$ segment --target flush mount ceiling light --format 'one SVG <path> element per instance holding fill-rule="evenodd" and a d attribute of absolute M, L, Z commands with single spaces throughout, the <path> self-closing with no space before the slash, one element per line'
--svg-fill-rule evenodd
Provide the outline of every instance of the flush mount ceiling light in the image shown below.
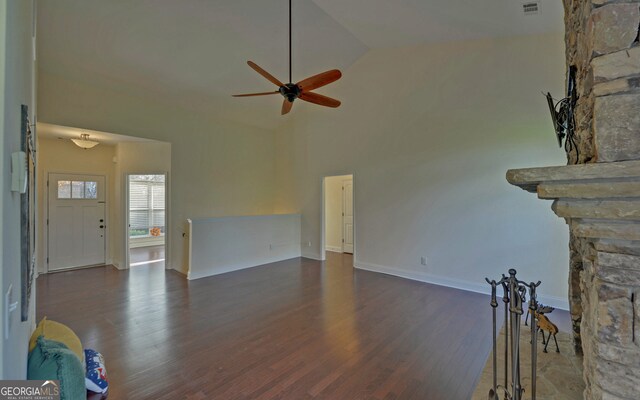
<path fill-rule="evenodd" d="M 100 143 L 96 141 L 89 140 L 89 134 L 81 134 L 79 139 L 71 139 L 71 141 L 79 147 L 85 149 L 89 149 L 94 147 Z"/>

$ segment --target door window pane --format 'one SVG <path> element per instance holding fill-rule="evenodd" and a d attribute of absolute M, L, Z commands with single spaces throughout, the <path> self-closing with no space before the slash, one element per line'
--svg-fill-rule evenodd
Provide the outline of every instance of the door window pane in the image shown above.
<path fill-rule="evenodd" d="M 84 198 L 84 181 L 72 181 L 72 196 L 70 196 L 74 199 L 80 199 Z"/>
<path fill-rule="evenodd" d="M 57 199 L 98 199 L 98 183 L 95 181 L 73 181 L 61 180 L 57 182 Z"/>
<path fill-rule="evenodd" d="M 97 182 L 93 181 L 86 181 L 85 183 L 85 187 L 84 198 L 89 199 L 97 199 Z"/>
<path fill-rule="evenodd" d="M 58 188 L 57 197 L 60 199 L 66 199 L 71 198 L 71 182 L 69 181 L 58 181 L 57 184 Z"/>

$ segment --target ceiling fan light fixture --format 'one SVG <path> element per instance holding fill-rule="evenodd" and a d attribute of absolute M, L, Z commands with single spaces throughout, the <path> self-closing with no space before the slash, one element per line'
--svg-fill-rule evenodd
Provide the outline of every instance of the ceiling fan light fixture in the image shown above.
<path fill-rule="evenodd" d="M 281 113 L 283 115 L 289 113 L 295 100 L 299 99 L 322 106 L 334 108 L 340 106 L 341 102 L 332 98 L 311 92 L 313 90 L 322 87 L 339 79 L 342 75 L 340 71 L 335 69 L 324 72 L 305 79 L 296 83 L 292 83 L 292 13 L 291 0 L 289 0 L 289 82 L 285 84 L 280 81 L 272 75 L 252 61 L 247 61 L 247 64 L 259 74 L 278 87 L 278 91 L 240 94 L 231 95 L 234 97 L 246 97 L 270 95 L 280 93 L 284 98 Z"/>
<path fill-rule="evenodd" d="M 96 141 L 89 140 L 89 134 L 81 134 L 79 139 L 71 139 L 71 141 L 79 147 L 85 149 L 89 149 L 94 147 L 100 143 Z"/>

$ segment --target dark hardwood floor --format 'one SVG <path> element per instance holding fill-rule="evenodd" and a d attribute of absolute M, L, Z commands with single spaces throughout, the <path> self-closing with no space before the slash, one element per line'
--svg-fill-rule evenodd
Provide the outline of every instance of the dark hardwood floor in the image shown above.
<path fill-rule="evenodd" d="M 150 263 L 121 272 L 112 267 L 86 269 L 40 276 L 37 281 L 37 309 L 39 318 L 44 316 L 65 323 L 77 332 L 86 348 L 94 348 L 104 354 L 110 380 L 110 399 L 289 399 L 293 400 L 316 399 L 354 400 L 359 399 L 395 399 L 446 400 L 469 399 L 490 351 L 491 314 L 487 296 L 422 283 L 352 268 L 352 256 L 329 253 L 325 263 L 306 259 L 294 259 L 189 282 L 181 275 Z"/>

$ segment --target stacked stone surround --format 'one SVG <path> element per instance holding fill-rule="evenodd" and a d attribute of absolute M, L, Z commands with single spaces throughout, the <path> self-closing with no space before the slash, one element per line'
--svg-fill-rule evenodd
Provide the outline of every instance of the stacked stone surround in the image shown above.
<path fill-rule="evenodd" d="M 554 199 L 552 210 L 566 220 L 570 230 L 569 300 L 574 327 L 574 342 L 577 350 L 584 353 L 585 399 L 640 399 L 640 160 L 640 16 L 640 0 L 564 0 L 565 11 L 567 67 L 575 65 L 578 97 L 575 113 L 577 151 L 568 153 L 568 166 L 511 170 L 507 173 L 507 181 L 546 199 Z"/>
<path fill-rule="evenodd" d="M 539 198 L 554 200 L 552 210 L 559 216 L 566 219 L 575 241 L 580 247 L 573 250 L 579 255 L 582 268 L 579 278 L 581 300 L 578 304 L 582 312 L 581 327 L 586 399 L 614 399 L 637 400 L 640 396 L 640 161 L 622 161 L 609 163 L 595 163 L 555 167 L 533 168 L 508 171 L 507 178 L 509 182 L 526 190 L 537 193 Z"/>

